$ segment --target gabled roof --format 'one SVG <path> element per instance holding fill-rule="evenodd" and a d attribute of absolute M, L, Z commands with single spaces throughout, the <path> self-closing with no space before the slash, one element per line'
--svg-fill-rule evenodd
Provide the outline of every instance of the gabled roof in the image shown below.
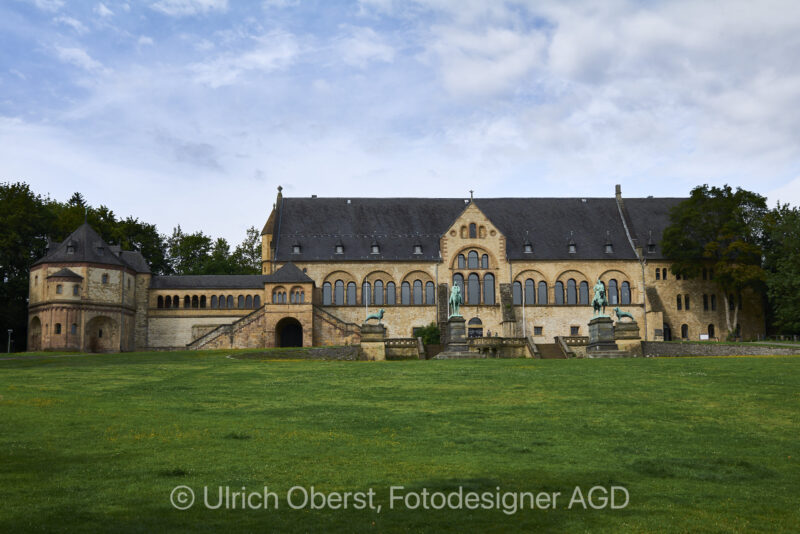
<path fill-rule="evenodd" d="M 266 276 L 266 281 L 272 283 L 309 283 L 314 281 L 309 276 L 302 271 L 295 265 L 290 262 L 278 269 L 275 273 Z"/>
<path fill-rule="evenodd" d="M 74 272 L 67 268 L 63 268 L 57 272 L 48 276 L 47 278 L 68 278 L 83 279 L 83 277 Z"/>
<path fill-rule="evenodd" d="M 62 242 L 49 250 L 47 254 L 33 264 L 69 262 L 80 263 L 93 263 L 120 266 L 126 266 L 112 251 L 109 246 L 91 227 L 88 223 L 84 223 Z"/>
<path fill-rule="evenodd" d="M 120 251 L 119 256 L 122 261 L 138 273 L 149 273 L 151 272 L 150 268 L 141 252 L 137 251 Z"/>

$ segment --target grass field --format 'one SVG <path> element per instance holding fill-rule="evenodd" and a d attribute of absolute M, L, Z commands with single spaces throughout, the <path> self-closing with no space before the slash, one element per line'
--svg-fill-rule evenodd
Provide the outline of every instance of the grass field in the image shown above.
<path fill-rule="evenodd" d="M 599 532 L 797 532 L 800 520 L 800 357 L 372 362 L 273 361 L 268 359 L 232 359 L 220 352 L 138 353 L 0 361 L 0 531 L 281 531 L 532 531 Z M 398 503 L 390 510 L 389 486 L 405 486 L 404 492 L 438 491 L 517 492 L 561 492 L 554 510 L 410 510 Z M 374 491 L 382 510 L 292 510 L 286 501 L 286 490 L 296 485 L 325 492 Z M 214 504 L 219 486 L 262 492 L 265 485 L 279 496 L 278 510 L 206 509 L 201 488 L 210 487 Z M 620 510 L 567 508 L 576 485 L 586 491 L 595 486 L 625 486 L 631 500 Z M 183 512 L 170 505 L 170 493 L 179 484 L 192 488 L 197 496 L 194 506 Z"/>

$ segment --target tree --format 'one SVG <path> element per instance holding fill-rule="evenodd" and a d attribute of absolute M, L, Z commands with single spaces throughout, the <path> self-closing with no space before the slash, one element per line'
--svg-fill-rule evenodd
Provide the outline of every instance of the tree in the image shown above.
<path fill-rule="evenodd" d="M 763 227 L 764 268 L 766 272 L 766 283 L 769 302 L 770 321 L 779 332 L 786 334 L 800 332 L 800 209 L 778 204 L 775 209 L 769 211 L 765 217 Z"/>
<path fill-rule="evenodd" d="M 670 226 L 663 232 L 663 253 L 672 261 L 671 270 L 673 274 L 689 277 L 697 277 L 703 268 L 714 268 L 714 280 L 722 292 L 725 302 L 726 324 L 730 337 L 737 330 L 739 306 L 733 306 L 733 318 L 730 313 L 730 295 L 734 295 L 740 303 L 742 292 L 748 288 L 759 291 L 764 289 L 765 273 L 762 267 L 761 224 L 767 210 L 765 197 L 739 188 L 734 191 L 727 184 L 721 188 L 704 185 L 693 189 L 689 199 L 674 207 L 670 213 Z"/>
<path fill-rule="evenodd" d="M 241 244 L 237 246 L 232 256 L 232 259 L 236 266 L 236 272 L 239 274 L 260 274 L 262 270 L 261 266 L 262 252 L 260 232 L 252 226 L 246 230 L 246 238 Z"/>
<path fill-rule="evenodd" d="M 182 230 L 180 225 L 173 230 L 173 234 L 167 241 L 171 267 L 174 272 L 179 275 L 192 275 L 205 274 L 204 269 L 212 246 L 211 238 L 201 232 L 197 232 L 193 234 L 185 234 Z"/>
<path fill-rule="evenodd" d="M 230 247 L 226 239 L 222 238 L 218 238 L 215 242 L 208 257 L 206 259 L 203 266 L 203 274 L 215 274 L 219 275 L 236 274 L 236 267 L 231 257 L 230 251 Z"/>
<path fill-rule="evenodd" d="M 138 218 L 129 217 L 118 222 L 112 232 L 113 236 L 113 241 L 119 244 L 123 250 L 137 250 L 145 257 L 154 275 L 166 275 L 172 273 L 167 251 L 166 237 L 158 232 L 155 225 L 139 221 Z"/>

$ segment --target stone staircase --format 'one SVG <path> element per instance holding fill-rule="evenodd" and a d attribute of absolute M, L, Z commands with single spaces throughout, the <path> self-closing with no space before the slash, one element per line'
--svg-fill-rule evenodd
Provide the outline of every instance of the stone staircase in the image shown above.
<path fill-rule="evenodd" d="M 541 359 L 566 359 L 567 357 L 564 353 L 559 343 L 551 343 L 549 344 L 536 344 Z"/>
<path fill-rule="evenodd" d="M 262 307 L 242 317 L 230 324 L 225 325 L 221 325 L 192 341 L 185 347 L 189 350 L 213 349 L 224 348 L 232 348 L 234 345 L 234 339 L 236 335 L 244 331 L 248 326 L 261 319 L 265 316 L 265 307 Z M 252 342 L 244 345 L 245 346 L 252 345 Z M 263 346 L 263 339 L 260 345 Z"/>
<path fill-rule="evenodd" d="M 343 343 L 350 345 L 361 343 L 361 327 L 354 323 L 345 321 L 327 311 L 320 306 L 314 304 L 313 308 L 314 316 L 314 345 L 330 345 Z"/>

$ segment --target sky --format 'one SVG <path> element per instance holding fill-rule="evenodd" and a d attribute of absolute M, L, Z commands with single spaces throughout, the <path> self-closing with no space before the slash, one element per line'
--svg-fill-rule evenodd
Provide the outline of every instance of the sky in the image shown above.
<path fill-rule="evenodd" d="M 488 197 L 614 196 L 614 184 L 621 184 L 623 196 L 686 196 L 694 186 L 731 184 L 766 195 L 769 203 L 800 203 L 800 4 L 795 1 L 605 1 L 405 0 L 316 1 L 156 0 L 130 1 L 4 0 L 0 5 L 0 181 L 26 181 L 37 192 L 64 201 L 79 190 L 93 206 L 108 205 L 119 217 L 134 215 L 169 235 L 175 226 L 240 243 L 247 227 L 264 225 L 281 184 L 284 196 L 410 197 Z"/>

